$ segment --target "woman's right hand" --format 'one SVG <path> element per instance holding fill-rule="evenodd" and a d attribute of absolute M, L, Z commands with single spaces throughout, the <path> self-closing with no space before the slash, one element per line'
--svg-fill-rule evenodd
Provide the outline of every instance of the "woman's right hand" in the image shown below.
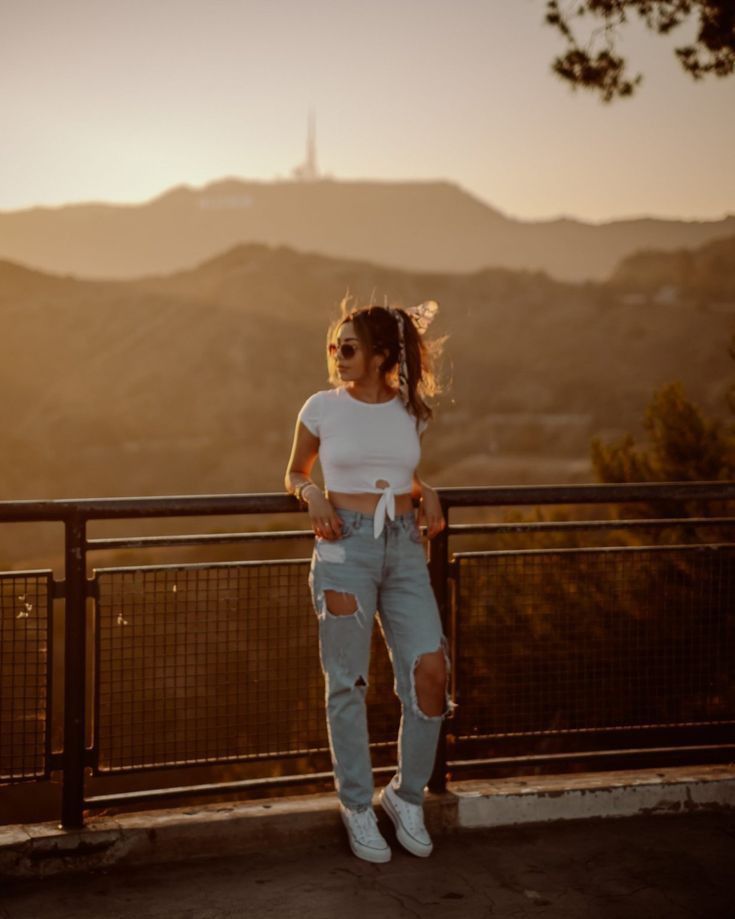
<path fill-rule="evenodd" d="M 308 510 L 312 528 L 316 536 L 326 539 L 338 539 L 341 535 L 342 522 L 331 503 L 316 485 L 308 494 Z"/>

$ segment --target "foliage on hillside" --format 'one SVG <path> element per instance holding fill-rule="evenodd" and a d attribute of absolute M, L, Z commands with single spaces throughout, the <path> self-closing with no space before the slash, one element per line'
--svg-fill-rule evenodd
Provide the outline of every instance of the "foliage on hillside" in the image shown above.
<path fill-rule="evenodd" d="M 643 482 L 732 480 L 735 476 L 735 423 L 727 423 L 720 419 L 708 419 L 692 401 L 688 400 L 680 380 L 665 385 L 655 392 L 645 412 L 644 426 L 650 435 L 650 444 L 637 445 L 629 432 L 617 441 L 606 444 L 598 437 L 592 437 L 591 444 L 592 458 L 597 477 L 601 482 Z"/>
<path fill-rule="evenodd" d="M 674 285 L 682 298 L 699 303 L 705 303 L 711 300 L 735 303 L 735 234 L 721 239 L 713 240 L 697 248 L 681 248 L 674 251 L 665 251 L 661 249 L 642 249 L 622 259 L 610 278 L 610 284 L 615 288 L 650 293 L 665 285 Z"/>

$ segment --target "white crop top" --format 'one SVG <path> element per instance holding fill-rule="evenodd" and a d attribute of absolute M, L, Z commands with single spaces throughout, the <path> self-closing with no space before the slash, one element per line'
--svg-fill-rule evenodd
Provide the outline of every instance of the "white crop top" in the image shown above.
<path fill-rule="evenodd" d="M 414 471 L 420 459 L 421 449 L 419 437 L 429 423 L 422 419 L 416 429 L 416 418 L 409 413 L 398 394 L 389 402 L 369 403 L 358 400 L 342 387 L 315 392 L 307 399 L 298 414 L 298 419 L 320 440 L 319 457 L 327 490 L 348 493 L 368 492 L 382 493 L 374 513 L 374 538 L 378 537 L 383 530 L 386 516 L 395 519 L 395 495 L 411 492 Z"/>

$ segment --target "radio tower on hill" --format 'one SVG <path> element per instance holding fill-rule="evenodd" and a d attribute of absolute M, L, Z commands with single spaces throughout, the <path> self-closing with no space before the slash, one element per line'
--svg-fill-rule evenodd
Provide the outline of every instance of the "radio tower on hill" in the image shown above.
<path fill-rule="evenodd" d="M 313 110 L 310 107 L 308 120 L 307 139 L 306 160 L 292 170 L 293 177 L 301 181 L 315 181 L 320 178 L 317 167 L 316 150 L 316 140 L 315 117 Z"/>

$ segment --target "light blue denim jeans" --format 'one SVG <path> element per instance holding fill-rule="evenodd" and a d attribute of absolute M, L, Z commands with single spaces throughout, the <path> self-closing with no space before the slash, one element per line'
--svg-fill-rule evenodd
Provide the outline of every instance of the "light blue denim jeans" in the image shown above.
<path fill-rule="evenodd" d="M 308 581 L 319 626 L 319 654 L 325 681 L 325 700 L 331 757 L 338 797 L 343 804 L 358 811 L 371 805 L 374 790 L 365 704 L 374 616 L 377 611 L 394 671 L 394 691 L 401 701 L 402 714 L 398 738 L 398 771 L 393 784 L 398 795 L 413 804 L 422 804 L 425 786 L 433 769 L 442 720 L 454 709 L 448 693 L 450 659 L 418 525 L 413 511 L 386 520 L 382 533 L 375 539 L 372 514 L 341 508 L 335 509 L 342 522 L 342 533 L 337 539 L 315 538 Z M 415 686 L 414 670 L 422 654 L 443 649 L 447 673 L 444 713 L 430 716 L 420 709 Z M 355 597 L 356 611 L 345 614 L 330 612 L 324 592 L 331 589 Z"/>

